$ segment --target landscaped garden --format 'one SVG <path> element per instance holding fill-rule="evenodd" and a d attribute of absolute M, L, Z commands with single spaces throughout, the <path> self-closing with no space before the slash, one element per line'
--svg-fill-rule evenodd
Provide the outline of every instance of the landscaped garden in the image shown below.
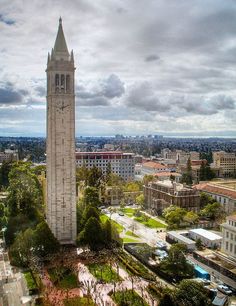
<path fill-rule="evenodd" d="M 83 297 L 77 297 L 73 298 L 64 300 L 64 305 L 67 306 L 79 306 L 77 305 L 84 306 L 94 306 L 96 305 L 91 298 Z"/>
<path fill-rule="evenodd" d="M 66 289 L 72 289 L 77 287 L 78 286 L 78 282 L 77 277 L 70 269 L 63 267 L 60 267 L 56 268 L 52 268 L 48 270 L 49 275 L 51 280 L 56 287 Z"/>
<path fill-rule="evenodd" d="M 88 266 L 90 273 L 91 273 L 98 279 L 104 282 L 109 283 L 114 281 L 118 281 L 122 280 L 120 276 L 113 270 L 112 266 L 108 264 L 102 263 L 96 264 L 98 263 L 92 263 L 94 264 L 89 264 Z"/>
<path fill-rule="evenodd" d="M 118 306 L 128 305 L 137 306 L 148 306 L 148 305 L 144 300 L 144 299 L 137 294 L 134 290 L 126 290 L 124 291 L 118 291 L 112 294 L 112 298 Z"/>
<path fill-rule="evenodd" d="M 30 292 L 30 293 L 35 294 L 38 289 L 38 287 L 35 281 L 35 279 L 34 279 L 31 271 L 28 271 L 23 273 L 26 281 L 27 282 L 27 286 Z"/>
<path fill-rule="evenodd" d="M 134 220 L 139 222 L 143 224 L 148 227 L 153 228 L 166 228 L 166 225 L 152 218 L 141 212 L 136 209 L 132 208 L 124 208 L 121 210 L 125 213 L 124 214 L 131 218 L 134 218 Z"/>
<path fill-rule="evenodd" d="M 145 215 L 146 214 L 141 213 L 141 216 L 137 217 L 134 218 L 135 221 L 137 221 L 150 228 L 164 228 L 168 227 L 164 224 L 152 218 Z"/>

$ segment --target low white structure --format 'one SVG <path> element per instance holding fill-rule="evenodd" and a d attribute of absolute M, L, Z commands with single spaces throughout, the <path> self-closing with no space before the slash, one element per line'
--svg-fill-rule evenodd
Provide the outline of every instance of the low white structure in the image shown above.
<path fill-rule="evenodd" d="M 166 241 L 170 243 L 181 243 L 185 245 L 189 251 L 192 251 L 196 249 L 196 245 L 195 241 L 192 240 L 184 236 L 184 233 L 179 232 L 175 231 L 168 231 L 166 235 Z"/>
<path fill-rule="evenodd" d="M 201 228 L 196 228 L 198 229 L 193 229 L 189 230 L 189 237 L 195 240 L 200 239 L 201 239 L 203 245 L 204 245 L 207 247 L 212 248 L 221 247 L 222 237 L 212 232 Z"/>

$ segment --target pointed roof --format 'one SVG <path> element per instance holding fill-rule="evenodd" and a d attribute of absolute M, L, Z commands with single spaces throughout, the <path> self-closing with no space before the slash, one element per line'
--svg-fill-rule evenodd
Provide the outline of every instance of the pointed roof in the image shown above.
<path fill-rule="evenodd" d="M 54 52 L 57 53 L 65 53 L 66 55 L 70 55 L 69 54 L 66 42 L 64 35 L 63 29 L 62 26 L 62 18 L 60 17 L 59 21 L 59 25 L 56 39 L 54 47 Z"/>

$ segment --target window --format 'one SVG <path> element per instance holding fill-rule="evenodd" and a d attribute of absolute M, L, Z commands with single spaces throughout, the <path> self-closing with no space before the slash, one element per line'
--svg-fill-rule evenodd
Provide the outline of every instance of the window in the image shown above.
<path fill-rule="evenodd" d="M 229 233 L 230 232 L 226 231 L 226 238 L 229 238 Z"/>
<path fill-rule="evenodd" d="M 226 250 L 228 250 L 228 241 L 226 241 Z"/>
<path fill-rule="evenodd" d="M 69 92 L 70 90 L 70 76 L 68 75 L 66 75 L 66 92 Z"/>
<path fill-rule="evenodd" d="M 230 244 L 230 252 L 232 252 L 232 251 L 233 246 L 231 242 Z"/>
<path fill-rule="evenodd" d="M 233 234 L 231 232 L 230 239 L 233 240 Z"/>
<path fill-rule="evenodd" d="M 61 78 L 61 89 L 64 89 L 65 87 L 65 77 L 62 73 Z"/>

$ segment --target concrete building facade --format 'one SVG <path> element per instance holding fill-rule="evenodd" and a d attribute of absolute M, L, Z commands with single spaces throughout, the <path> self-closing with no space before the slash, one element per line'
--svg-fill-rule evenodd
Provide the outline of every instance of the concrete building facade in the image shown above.
<path fill-rule="evenodd" d="M 75 105 L 74 82 L 74 74 L 75 68 L 74 64 L 73 51 L 69 53 L 67 47 L 63 31 L 61 18 L 60 17 L 58 31 L 54 47 L 48 57 L 47 70 L 46 68 L 47 78 L 47 175 L 47 203 L 46 214 L 47 222 L 52 232 L 61 244 L 72 244 L 75 242 L 77 233 L 76 228 L 76 181 L 75 172 L 76 168 L 75 159 Z"/>
<path fill-rule="evenodd" d="M 109 151 L 110 152 L 76 152 L 76 161 L 77 167 L 81 167 L 85 166 L 87 168 L 97 167 L 102 170 L 105 175 L 109 165 L 109 163 L 111 168 L 111 172 L 121 177 L 126 181 L 134 179 L 135 169 L 134 154 L 130 153 L 125 153 L 114 151 L 113 152 Z"/>

